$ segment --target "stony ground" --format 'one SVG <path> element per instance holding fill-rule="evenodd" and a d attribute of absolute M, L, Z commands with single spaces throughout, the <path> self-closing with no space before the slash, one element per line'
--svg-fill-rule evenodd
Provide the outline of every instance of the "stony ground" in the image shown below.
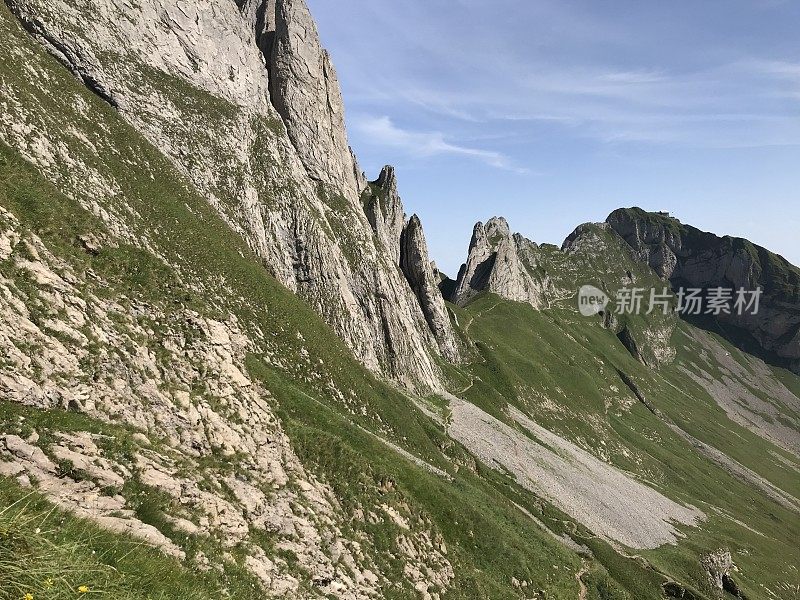
<path fill-rule="evenodd" d="M 703 386 L 726 413 L 731 420 L 770 440 L 800 458 L 800 399 L 775 378 L 762 360 L 751 356 L 744 356 L 745 364 L 740 363 L 709 334 L 701 330 L 693 330 L 691 334 L 704 350 L 691 367 L 685 369 L 685 373 Z M 758 390 L 769 395 L 769 401 L 758 396 L 752 390 Z M 714 374 L 709 373 L 713 368 Z"/>
<path fill-rule="evenodd" d="M 697 525 L 704 514 L 695 508 L 681 506 L 625 473 L 601 461 L 572 443 L 544 429 L 518 410 L 510 407 L 510 415 L 521 427 L 515 428 L 489 415 L 473 404 L 451 397 L 450 402 L 452 417 L 448 431 L 485 463 L 512 474 L 521 485 L 547 499 L 597 534 L 635 549 L 648 549 L 675 542 L 680 536 L 673 524 Z"/>

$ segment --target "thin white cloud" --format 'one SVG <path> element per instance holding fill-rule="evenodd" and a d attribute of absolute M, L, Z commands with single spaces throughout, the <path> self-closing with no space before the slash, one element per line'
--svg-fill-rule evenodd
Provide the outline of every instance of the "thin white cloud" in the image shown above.
<path fill-rule="evenodd" d="M 665 81 L 667 78 L 663 73 L 651 70 L 644 71 L 611 71 L 604 74 L 600 78 L 606 81 L 621 84 L 647 84 L 661 82 Z"/>
<path fill-rule="evenodd" d="M 800 145 L 800 122 L 781 98 L 796 99 L 800 93 L 800 64 L 772 61 L 730 62 L 695 72 L 671 73 L 661 70 L 617 70 L 601 65 L 564 68 L 531 64 L 525 71 L 498 78 L 487 71 L 474 79 L 490 83 L 478 86 L 469 81 L 453 80 L 437 82 L 437 87 L 426 87 L 425 82 L 398 78 L 383 80 L 376 86 L 385 96 L 371 98 L 365 103 L 391 111 L 403 111 L 403 103 L 410 101 L 443 118 L 440 123 L 450 126 L 454 119 L 468 124 L 458 129 L 489 129 L 500 138 L 506 132 L 510 139 L 518 138 L 526 121 L 533 126 L 562 125 L 569 134 L 615 144 L 627 142 L 688 145 L 693 147 L 724 148 Z M 520 128 L 512 129 L 498 123 L 520 122 Z M 447 135 L 438 134 L 443 142 Z"/>
<path fill-rule="evenodd" d="M 339 19 L 348 42 L 347 94 L 349 105 L 364 114 L 388 114 L 408 125 L 410 132 L 439 131 L 439 144 L 475 149 L 481 144 L 465 141 L 465 131 L 474 138 L 488 132 L 516 145 L 512 155 L 519 156 L 523 136 L 531 143 L 547 139 L 560 126 L 562 136 L 588 138 L 601 143 L 648 142 L 700 148 L 751 147 L 800 144 L 800 134 L 795 103 L 800 95 L 800 65 L 766 38 L 761 43 L 729 44 L 718 36 L 737 24 L 735 15 L 705 30 L 697 24 L 710 14 L 701 3 L 682 12 L 699 16 L 685 21 L 662 8 L 635 9 L 622 20 L 616 12 L 598 9 L 590 2 L 566 3 L 553 0 L 520 3 L 516 0 L 497 0 L 497 10 L 487 15 L 482 0 L 458 0 L 460 17 L 453 19 L 452 2 L 437 0 L 426 5 L 425 19 L 414 9 L 419 0 L 389 4 L 352 0 L 358 11 L 368 11 L 382 42 L 358 34 L 359 20 Z M 757 5 L 790 7 L 784 0 L 739 0 L 741 14 Z M 683 30 L 686 42 L 675 48 L 674 28 Z M 512 152 L 502 144 L 492 144 L 501 152 Z"/>
<path fill-rule="evenodd" d="M 773 96 L 778 97 L 790 98 L 794 100 L 800 99 L 800 62 L 791 62 L 775 60 L 751 60 L 743 62 L 738 66 L 756 76 L 771 80 L 768 88 Z"/>
<path fill-rule="evenodd" d="M 800 63 L 782 61 L 768 60 L 760 60 L 756 61 L 750 61 L 743 64 L 749 65 L 756 69 L 761 71 L 766 74 L 783 78 L 796 80 L 800 80 Z"/>
<path fill-rule="evenodd" d="M 529 173 L 527 169 L 518 167 L 505 155 L 499 152 L 470 147 L 456 144 L 446 141 L 444 135 L 440 132 L 418 132 L 405 130 L 396 126 L 388 116 L 377 117 L 363 116 L 354 118 L 354 124 L 359 133 L 374 143 L 401 149 L 410 155 L 422 158 L 438 155 L 458 155 L 474 158 L 492 167 L 519 173 Z"/>

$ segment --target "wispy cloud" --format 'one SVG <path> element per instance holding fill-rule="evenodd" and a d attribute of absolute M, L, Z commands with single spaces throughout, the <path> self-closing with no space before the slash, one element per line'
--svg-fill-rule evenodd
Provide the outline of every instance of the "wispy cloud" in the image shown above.
<path fill-rule="evenodd" d="M 800 62 L 793 62 L 773 60 L 748 60 L 737 65 L 744 71 L 750 73 L 754 76 L 763 78 L 767 83 L 767 88 L 775 96 L 789 98 L 795 100 L 800 99 Z"/>
<path fill-rule="evenodd" d="M 800 95 L 800 65 L 791 62 L 769 61 L 735 61 L 693 70 L 617 69 L 602 64 L 556 67 L 531 60 L 528 65 L 513 68 L 507 60 L 501 77 L 485 69 L 468 80 L 456 78 L 434 82 L 399 76 L 377 80 L 376 95 L 360 98 L 372 108 L 380 107 L 388 114 L 405 114 L 410 103 L 424 110 L 414 118 L 422 119 L 426 113 L 438 132 L 440 127 L 494 134 L 499 140 L 505 131 L 510 139 L 518 139 L 528 129 L 529 138 L 533 139 L 536 127 L 561 127 L 564 134 L 613 144 L 628 143 L 680 144 L 700 148 L 728 148 L 800 145 L 800 122 L 792 104 Z M 450 139 L 447 134 L 439 132 L 439 142 Z M 483 81 L 482 85 L 474 85 L 474 80 Z"/>
<path fill-rule="evenodd" d="M 800 62 L 793 62 L 769 60 L 752 60 L 743 62 L 743 64 L 763 73 L 769 75 L 800 81 Z"/>
<path fill-rule="evenodd" d="M 401 0 L 397 2 L 307 0 L 318 17 L 325 43 L 332 52 L 344 90 L 351 139 L 364 166 L 372 172 L 389 160 L 402 169 L 406 203 L 426 219 L 432 252 L 439 260 L 455 247 L 460 254 L 470 219 L 484 210 L 487 196 L 497 205 L 492 210 L 534 226 L 533 236 L 553 242 L 564 238 L 579 217 L 603 218 L 597 207 L 629 202 L 706 214 L 713 224 L 729 213 L 730 233 L 747 234 L 741 223 L 766 223 L 771 230 L 753 235 L 798 261 L 798 179 L 795 167 L 800 150 L 800 38 L 796 34 L 800 3 L 796 0 L 717 0 L 709 2 L 598 2 L 591 0 L 495 0 L 487 12 L 485 0 Z M 532 166 L 537 179 L 506 176 L 520 166 Z M 455 272 L 462 257 L 456 254 L 444 266 Z M 764 202 L 771 202 L 776 219 L 768 220 Z M 454 228 L 454 216 L 463 220 Z"/>
<path fill-rule="evenodd" d="M 383 43 L 359 34 L 357 22 L 344 19 L 349 48 L 346 89 L 350 106 L 365 114 L 387 115 L 417 131 L 439 131 L 443 142 L 471 148 L 477 144 L 462 142 L 469 136 L 509 132 L 514 144 L 526 131 L 532 141 L 540 140 L 541 130 L 615 145 L 626 141 L 680 144 L 695 148 L 787 145 L 799 143 L 795 102 L 800 94 L 800 64 L 784 60 L 792 54 L 790 45 L 775 43 L 768 37 L 731 44 L 743 18 L 768 19 L 774 31 L 774 15 L 754 8 L 758 1 L 792 13 L 791 3 L 772 0 L 735 0 L 730 13 L 723 18 L 701 4 L 674 10 L 652 4 L 621 14 L 601 9 L 587 0 L 567 3 L 551 0 L 523 3 L 513 0 L 497 0 L 497 10 L 488 15 L 481 0 L 457 0 L 462 16 L 452 19 L 452 2 L 433 0 L 425 5 L 425 19 L 408 7 L 421 5 L 420 0 L 378 4 L 354 0 L 354 11 L 367 11 Z M 492 148 L 519 156 L 498 143 Z M 727 121 L 742 123 L 733 128 Z"/>
<path fill-rule="evenodd" d="M 461 145 L 447 141 L 443 133 L 439 132 L 422 132 L 405 130 L 395 125 L 388 116 L 374 117 L 368 115 L 354 118 L 354 124 L 359 133 L 374 143 L 392 147 L 402 150 L 412 156 L 421 158 L 439 155 L 454 155 L 470 157 L 492 167 L 519 173 L 529 173 L 528 169 L 516 166 L 510 158 L 499 152 Z"/>

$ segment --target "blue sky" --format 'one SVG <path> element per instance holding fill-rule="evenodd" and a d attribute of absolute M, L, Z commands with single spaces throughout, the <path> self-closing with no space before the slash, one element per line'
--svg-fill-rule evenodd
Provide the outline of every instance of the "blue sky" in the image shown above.
<path fill-rule="evenodd" d="M 581 222 L 603 220 L 614 208 L 637 205 L 650 210 L 667 210 L 685 222 L 717 233 L 744 236 L 800 264 L 800 2 L 793 0 L 617 0 L 608 3 L 591 0 L 308 0 L 326 47 L 330 50 L 343 87 L 350 140 L 368 177 L 375 178 L 383 164 L 395 164 L 407 214 L 420 214 L 434 260 L 453 277 L 464 260 L 474 222 L 504 215 L 515 229 L 534 241 L 559 244 Z"/>

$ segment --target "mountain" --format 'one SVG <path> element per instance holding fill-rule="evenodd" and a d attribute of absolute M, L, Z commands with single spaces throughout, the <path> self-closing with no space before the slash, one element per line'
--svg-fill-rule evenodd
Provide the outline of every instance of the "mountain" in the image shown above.
<path fill-rule="evenodd" d="M 720 287 L 735 290 L 762 290 L 758 312 L 746 311 L 742 314 L 735 310 L 719 314 L 716 320 L 723 329 L 733 329 L 743 343 L 760 349 L 766 357 L 800 373 L 800 270 L 781 257 L 744 239 L 726 236 L 720 237 L 683 224 L 666 214 L 651 214 L 635 208 L 617 210 L 609 216 L 607 222 L 632 248 L 637 259 L 649 265 L 662 278 L 669 281 L 673 288 L 686 287 L 707 290 Z"/>
<path fill-rule="evenodd" d="M 489 291 L 512 300 L 527 302 L 536 307 L 543 306 L 548 281 L 536 270 L 536 244 L 518 234 L 512 236 L 507 222 L 501 217 L 494 217 L 485 224 L 477 223 L 474 228 L 467 261 L 460 269 L 454 290 L 450 299 L 456 304 L 464 305 L 482 291 Z"/>
<path fill-rule="evenodd" d="M 431 262 L 420 218 L 406 216 L 391 166 L 369 182 L 348 146 L 342 100 L 331 58 L 322 48 L 310 12 L 303 1 L 6 0 L 0 14 L 0 348 L 0 598 L 65 598 L 101 594 L 121 600 L 160 598 L 531 599 L 791 598 L 796 596 L 800 502 L 800 377 L 791 370 L 795 267 L 747 242 L 701 234 L 664 216 L 629 209 L 603 223 L 581 224 L 560 248 L 528 241 L 499 217 L 477 225 L 458 281 L 447 280 Z M 698 323 L 669 311 L 616 311 L 629 287 L 659 290 L 682 286 L 684 280 L 705 287 L 741 282 L 763 286 L 765 318 L 755 321 Z M 594 315 L 579 312 L 578 290 L 589 284 L 609 301 Z"/>
<path fill-rule="evenodd" d="M 322 49 L 313 19 L 302 0 L 292 2 L 215 0 L 203 4 L 149 0 L 121 13 L 117 2 L 75 2 L 9 1 L 9 6 L 17 18 L 61 62 L 162 153 L 208 199 L 227 223 L 241 234 L 279 282 L 311 303 L 369 369 L 421 390 L 441 387 L 438 347 L 419 304 L 403 278 L 395 252 L 401 234 L 397 227 L 377 237 L 362 206 L 361 192 L 368 187 L 347 144 L 342 100 L 336 75 L 327 52 Z M 403 224 L 402 204 L 392 196 L 397 222 Z M 53 120 L 46 114 L 25 117 Z M 42 132 L 53 128 L 41 122 Z"/>

